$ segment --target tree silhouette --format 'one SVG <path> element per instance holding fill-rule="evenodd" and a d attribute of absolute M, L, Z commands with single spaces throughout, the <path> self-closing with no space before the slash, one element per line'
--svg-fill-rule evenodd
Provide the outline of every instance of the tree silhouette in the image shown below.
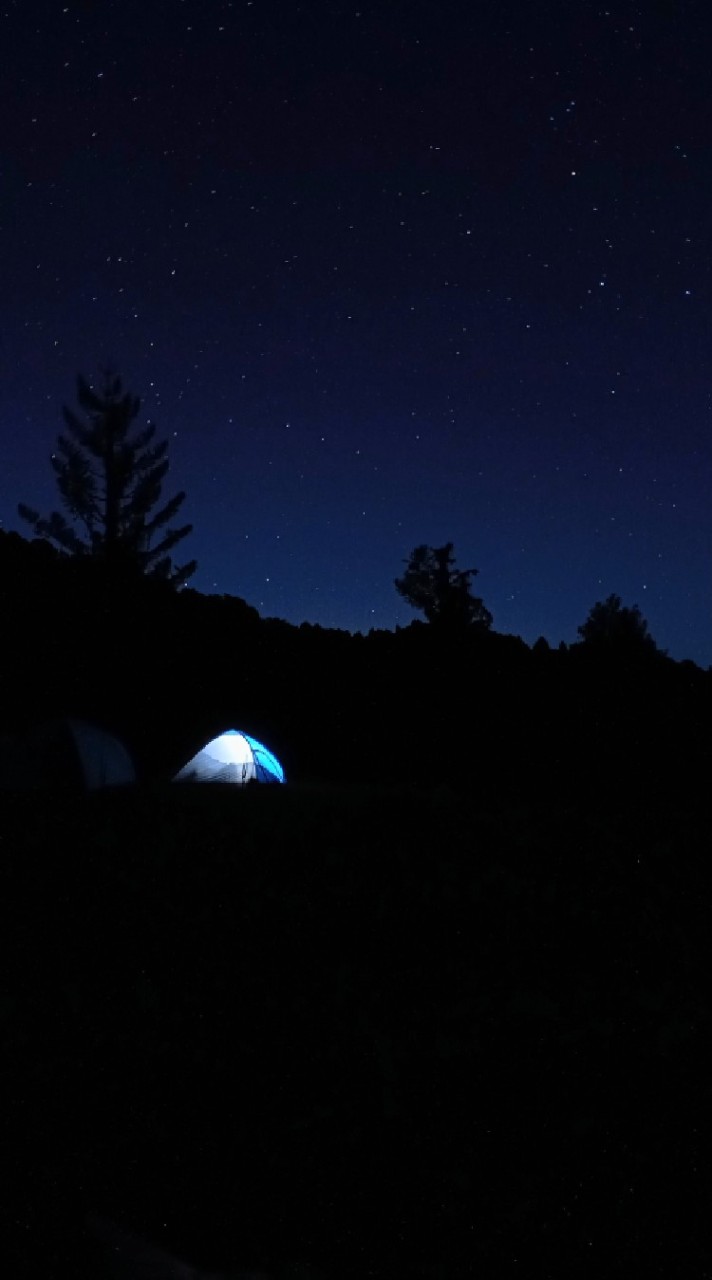
<path fill-rule="evenodd" d="M 619 596 L 612 594 L 603 602 L 597 602 L 591 609 L 585 622 L 578 627 L 578 633 L 585 644 L 611 650 L 634 649 L 659 653 L 656 643 L 648 631 L 648 625 L 637 605 L 631 607 L 623 606 Z"/>
<path fill-rule="evenodd" d="M 452 631 L 476 627 L 485 630 L 491 627 L 493 618 L 481 599 L 472 595 L 471 579 L 478 573 L 477 569 L 458 570 L 454 566 L 453 542 L 449 542 L 439 549 L 423 545 L 415 547 L 406 563 L 405 574 L 395 580 L 396 589 L 411 607 L 423 611 L 429 623 Z"/>
<path fill-rule="evenodd" d="M 131 436 L 131 430 L 140 410 L 140 399 L 123 390 L 120 377 L 108 369 L 99 393 L 80 374 L 77 380 L 77 400 L 84 413 L 84 421 L 66 406 L 62 410 L 68 433 L 58 437 L 58 449 L 50 458 L 63 502 L 71 517 L 71 522 L 57 510 L 46 519 L 24 504 L 18 506 L 19 515 L 32 525 L 37 536 L 51 540 L 66 554 L 100 561 L 110 573 L 139 573 L 176 583 L 185 581 L 197 568 L 195 560 L 175 568 L 168 552 L 193 530 L 190 524 L 177 528 L 168 527 L 186 497 L 180 492 L 156 512 L 168 466 L 166 441 L 154 443 L 156 427 L 151 422 Z"/>

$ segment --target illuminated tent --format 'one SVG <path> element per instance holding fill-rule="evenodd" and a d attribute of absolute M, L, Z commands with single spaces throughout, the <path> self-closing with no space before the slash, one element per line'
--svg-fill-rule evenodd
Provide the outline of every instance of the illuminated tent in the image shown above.
<path fill-rule="evenodd" d="M 6 737 L 0 743 L 0 785 L 7 789 L 27 790 L 90 791 L 105 787 L 130 784 L 136 781 L 134 765 L 125 746 L 111 733 L 78 719 L 67 718 L 49 721 L 15 737 Z"/>
<path fill-rule="evenodd" d="M 205 745 L 175 776 L 174 781 L 229 783 L 240 785 L 253 781 L 271 783 L 285 781 L 283 769 L 273 754 L 260 742 L 243 732 L 232 729 L 218 736 Z"/>

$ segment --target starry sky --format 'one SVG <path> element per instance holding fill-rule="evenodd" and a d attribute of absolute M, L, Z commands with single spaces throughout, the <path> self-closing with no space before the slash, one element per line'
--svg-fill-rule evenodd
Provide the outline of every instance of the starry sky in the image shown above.
<path fill-rule="evenodd" d="M 560 0 L 429 0 L 0 0 L 0 441 L 0 517 L 3 527 L 31 534 L 15 512 L 19 500 L 45 513 L 59 505 L 49 459 L 79 372 L 90 376 L 111 362 L 170 444 L 171 470 L 164 492 L 187 491 L 181 516 L 195 525 L 178 558 L 198 558 L 195 589 L 242 596 L 266 615 L 357 630 L 408 624 L 414 616 L 392 583 L 415 544 L 454 542 L 458 565 L 480 569 L 474 583 L 501 632 L 570 643 L 594 602 L 614 592 L 641 609 L 657 642 L 674 657 L 712 664 L 710 213 L 712 146 L 711 11 L 707 0 L 646 4 Z"/>

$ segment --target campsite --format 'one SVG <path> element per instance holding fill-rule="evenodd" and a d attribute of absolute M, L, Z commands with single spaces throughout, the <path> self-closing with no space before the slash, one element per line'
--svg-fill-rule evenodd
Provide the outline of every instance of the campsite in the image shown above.
<path fill-rule="evenodd" d="M 709 673 L 670 661 L 528 648 L 514 637 L 488 635 L 446 645 L 425 626 L 359 636 L 261 619 L 242 601 L 147 589 L 115 608 L 42 560 L 43 590 L 4 583 L 6 615 L 22 621 L 7 634 L 4 682 L 4 742 L 32 742 L 35 725 L 92 725 L 94 750 L 108 734 L 128 752 L 136 776 L 102 786 L 26 773 L 1 794 L 3 934 L 7 951 L 2 1010 L 4 1114 L 14 1275 L 108 1276 L 110 1260 L 87 1226 L 92 1215 L 111 1220 L 207 1273 L 248 1267 L 274 1277 L 577 1275 L 675 1274 L 675 1240 L 696 1238 L 710 1198 L 710 1164 L 699 1121 L 708 1088 L 709 984 Z M 182 768 L 227 729 L 240 730 L 284 770 L 280 785 L 175 783 Z M 707 1264 L 702 1240 L 693 1275 Z"/>
<path fill-rule="evenodd" d="M 0 1280 L 712 1280 L 712 0 L 644 4 L 557 0 L 6 0 L 1 9 L 0 596 Z"/>

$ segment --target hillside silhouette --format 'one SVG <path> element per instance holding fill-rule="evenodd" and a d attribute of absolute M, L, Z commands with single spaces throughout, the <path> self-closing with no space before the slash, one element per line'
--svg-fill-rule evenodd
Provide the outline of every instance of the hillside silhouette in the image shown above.
<path fill-rule="evenodd" d="M 264 618 L 242 599 L 202 595 L 147 578 L 108 581 L 91 562 L 68 560 L 43 543 L 0 532 L 0 588 L 3 612 L 2 729 L 8 736 L 50 716 L 80 716 L 117 734 L 135 759 L 140 785 L 93 795 L 4 793 L 0 810 L 2 933 L 9 958 L 2 1022 L 12 1275 L 71 1275 L 92 1280 L 118 1274 L 85 1224 L 97 1217 L 148 1243 L 135 1256 L 167 1259 L 166 1280 L 190 1258 L 195 1277 L 249 1268 L 277 1278 L 446 1277 L 517 1274 L 629 1276 L 636 1269 L 677 1274 L 682 1236 L 691 1275 L 705 1264 L 710 1176 L 699 1133 L 708 1086 L 709 972 L 709 673 L 638 644 L 533 645 L 486 628 L 450 630 L 424 623 L 364 636 Z M 211 736 L 232 725 L 266 741 L 286 767 L 287 787 L 171 787 L 173 773 Z"/>
<path fill-rule="evenodd" d="M 609 796 L 632 797 L 660 783 L 694 785 L 704 766 L 711 685 L 710 675 L 689 662 L 675 663 L 648 641 L 632 644 L 626 631 L 620 643 L 580 643 L 555 649 L 477 627 L 455 633 L 417 621 L 406 627 L 363 635 L 261 618 L 256 609 L 237 597 L 205 595 L 146 578 L 107 582 L 100 564 L 59 555 L 45 542 L 0 531 L 0 597 L 5 618 L 1 713 L 3 730 L 55 715 L 80 715 L 114 731 L 127 742 L 146 781 L 170 777 L 190 753 L 223 728 L 246 728 L 275 749 L 290 778 L 355 785 L 377 783 L 490 789 L 510 797 L 564 797 L 569 789 L 587 794 L 604 785 Z"/>

